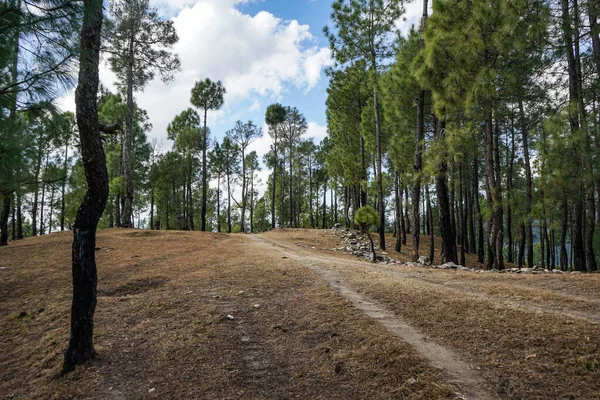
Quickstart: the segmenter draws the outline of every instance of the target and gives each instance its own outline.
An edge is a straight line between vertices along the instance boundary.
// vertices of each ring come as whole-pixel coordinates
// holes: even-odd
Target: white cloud
[[[236,107],[241,101],[250,100],[252,105],[249,111],[258,111],[260,97],[280,97],[290,86],[310,91],[319,80],[322,68],[330,62],[329,53],[315,45],[315,40],[307,25],[302,25],[295,21],[284,21],[264,10],[253,16],[244,13],[235,8],[237,0],[199,0],[190,8],[184,8],[173,20],[180,39],[174,49],[181,59],[182,69],[171,84],[166,86],[159,81],[152,82],[142,95],[137,95],[140,106],[146,109],[154,125],[154,136],[162,136],[165,127],[175,114],[189,106],[190,91],[195,81],[208,77],[214,80],[221,80],[227,90],[224,115],[240,114]],[[209,118],[209,125],[218,122],[212,112]]]
[[[172,14],[182,8],[173,21],[180,40],[174,47],[174,52],[178,54],[181,61],[181,71],[176,74],[174,81],[167,85],[156,79],[147,85],[143,93],[135,93],[136,100],[140,107],[147,110],[153,127],[150,137],[161,139],[166,137],[166,127],[176,114],[190,106],[189,100],[192,87],[197,80],[208,78],[222,81],[227,90],[224,108],[219,112],[209,112],[209,125],[226,122],[230,123],[246,112],[259,112],[261,98],[278,99],[292,87],[308,92],[318,83],[323,68],[331,64],[330,50],[318,46],[309,26],[300,24],[295,20],[285,21],[266,11],[262,11],[253,16],[245,14],[236,8],[236,4],[245,3],[250,0],[157,0],[154,4],[162,9],[169,8]],[[100,69],[101,82],[105,87],[114,90],[115,76],[103,62]],[[60,99],[60,104],[67,109],[74,109],[72,94]],[[240,106],[242,102],[250,104],[249,108],[242,110]]]
[[[319,125],[313,122],[309,122],[308,124],[308,128],[307,132],[305,136],[307,138],[313,138],[315,142],[317,144],[323,140],[327,135],[327,127],[325,126]]]
[[[423,0],[415,0],[414,2],[406,3],[404,4],[405,12],[401,18],[397,23],[396,26],[402,34],[406,36],[410,30],[413,25],[418,28],[420,21],[422,17],[423,9]],[[432,7],[432,3],[430,0],[428,6],[429,14],[431,14]]]

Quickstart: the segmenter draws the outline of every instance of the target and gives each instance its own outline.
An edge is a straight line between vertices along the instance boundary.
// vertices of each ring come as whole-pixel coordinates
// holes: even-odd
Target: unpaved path
[[[330,261],[339,262],[341,260],[317,261],[311,257],[306,257],[308,252],[300,250],[295,251],[280,243],[276,244],[257,236],[251,236],[257,243],[269,249],[274,248],[289,258],[315,271],[343,296],[350,301],[352,305],[371,318],[377,321],[397,337],[409,344],[434,367],[440,369],[452,384],[456,386],[460,395],[467,399],[491,399],[495,398],[485,386],[482,379],[476,371],[449,349],[434,342],[420,331],[409,324],[400,316],[394,314],[381,305],[350,288],[344,281],[341,276],[331,269]]]
[[[343,260],[344,267],[360,268],[360,270],[375,275],[385,274],[397,278],[415,280],[441,291],[450,292],[471,296],[479,300],[489,301],[501,306],[533,313],[543,313],[566,316],[570,318],[579,319],[594,324],[600,324],[600,314],[595,311],[574,310],[552,304],[546,301],[542,304],[523,299],[515,300],[496,294],[491,294],[473,287],[472,282],[464,281],[443,281],[430,275],[426,277],[419,273],[401,270],[396,267],[384,264],[372,264],[364,261],[354,260]],[[334,262],[339,265],[342,261],[337,254],[319,254],[306,250],[301,247],[278,241],[270,241],[281,250],[291,251],[302,255],[303,260],[310,260],[317,263],[325,264]],[[588,303],[594,306],[600,306],[600,302],[595,299],[585,298],[581,296],[575,296],[560,294],[555,294],[567,300]]]

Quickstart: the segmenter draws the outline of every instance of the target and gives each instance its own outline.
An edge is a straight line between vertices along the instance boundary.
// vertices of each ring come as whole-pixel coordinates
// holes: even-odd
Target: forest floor
[[[600,399],[600,274],[506,274],[410,267],[393,264],[373,264],[331,249],[344,244],[332,231],[285,229],[254,235],[126,230],[103,230],[97,235],[98,297],[95,324],[96,359],[65,376],[59,376],[63,352],[67,345],[71,291],[71,233],[60,233],[14,242],[0,250],[0,399],[291,399]],[[394,259],[407,260],[407,254],[387,253]],[[393,239],[389,237],[388,247],[393,250]]]

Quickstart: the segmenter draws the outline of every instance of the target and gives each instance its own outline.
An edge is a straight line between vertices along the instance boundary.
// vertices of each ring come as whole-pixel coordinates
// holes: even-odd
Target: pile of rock
[[[334,226],[334,234],[344,240],[345,244],[343,247],[329,249],[333,251],[339,251],[357,256],[361,258],[372,260],[372,255],[370,241],[367,235],[358,231],[344,230],[336,229]],[[385,251],[377,252],[376,248],[377,261],[379,261],[388,264],[394,262],[387,254]]]
[[[485,270],[470,268],[450,262],[440,265],[433,265],[427,256],[422,256],[415,262],[404,262],[391,259],[385,251],[378,252],[376,248],[377,257],[377,261],[387,264],[391,264],[411,267],[426,268],[431,268],[449,270],[458,270],[482,273],[506,273],[529,274],[537,274],[554,273],[558,274],[567,273],[559,270],[552,270],[544,269],[538,266],[531,268],[513,268],[501,270],[494,269],[490,270]],[[339,251],[366,259],[371,260],[372,256],[370,248],[370,242],[367,236],[359,231],[354,231],[347,229],[342,229],[340,223],[332,228],[333,234],[341,238],[345,243],[342,247],[328,249],[331,251]],[[581,273],[579,272],[570,272],[573,273]]]

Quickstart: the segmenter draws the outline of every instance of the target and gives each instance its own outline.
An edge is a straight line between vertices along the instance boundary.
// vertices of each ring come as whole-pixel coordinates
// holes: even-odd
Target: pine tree
[[[337,32],[331,32],[327,26],[323,31],[329,40],[333,55],[338,65],[344,65],[362,60],[369,66],[370,84],[373,98],[372,102],[375,124],[376,163],[379,219],[379,240],[381,249],[385,251],[385,216],[382,175],[382,162],[383,152],[381,144],[381,121],[379,91],[379,75],[386,62],[393,56],[393,48],[391,44],[394,39],[395,24],[404,11],[400,0],[358,0],[354,1],[336,0],[333,4],[332,21]]]
[[[134,91],[141,91],[148,82],[152,80],[157,72],[165,83],[172,80],[174,72],[180,68],[180,62],[177,56],[168,51],[178,40],[172,21],[160,19],[156,10],[150,7],[149,0],[117,0],[111,3],[111,14],[113,21],[108,33],[107,51],[111,68],[118,78],[118,84],[126,94],[128,114],[125,122],[124,157],[125,196],[122,214],[122,226],[127,227],[132,227],[132,215],[134,196],[134,181],[132,163],[132,137],[134,114],[134,102],[133,95]]]
[[[220,81],[214,82],[207,78],[206,80],[197,82],[192,90],[191,99],[192,106],[204,110],[204,122],[201,147],[202,149],[202,199],[201,222],[201,230],[206,231],[206,212],[207,200],[208,180],[207,153],[208,141],[207,114],[209,110],[217,110],[221,108],[224,102],[224,96],[226,92]]]

